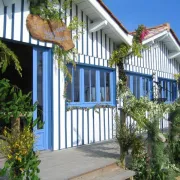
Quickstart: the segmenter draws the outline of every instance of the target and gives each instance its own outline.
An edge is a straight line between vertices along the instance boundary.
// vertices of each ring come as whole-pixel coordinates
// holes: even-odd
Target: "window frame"
[[[97,105],[101,106],[111,106],[115,107],[116,105],[116,69],[112,68],[95,66],[76,64],[76,69],[78,66],[80,74],[79,75],[79,92],[80,98],[79,102],[71,102],[67,99],[66,103],[67,107],[92,107]],[[95,81],[96,87],[96,101],[90,102],[86,102],[85,99],[84,92],[85,88],[84,79],[84,72],[85,68],[87,70],[95,70],[96,72],[96,83]],[[111,73],[110,74],[110,101],[100,101],[100,71],[107,72]],[[72,75],[73,73],[74,69],[72,64],[67,64],[69,65],[67,66],[72,68]],[[71,88],[73,84],[73,76],[72,78],[72,82],[67,81],[69,82],[66,83],[71,83]],[[73,87],[71,90],[71,95],[73,98],[72,94],[74,90]]]
[[[171,103],[175,101],[176,101],[176,100],[178,97],[178,88],[177,81],[173,79],[164,78],[158,77],[158,81],[160,84],[162,88],[160,93],[160,97],[158,98],[166,98],[168,99],[164,102],[167,103]],[[172,87],[174,82],[175,84],[175,86],[172,93],[172,101],[170,98],[170,94],[171,92],[169,90],[170,83],[172,83]],[[166,93],[168,94],[168,97],[166,97],[164,96],[165,92],[164,93],[165,89],[163,87],[163,83],[166,82],[167,84],[168,89],[167,89]],[[173,97],[173,92],[175,93],[174,96],[176,97]]]
[[[148,84],[148,89],[150,89],[151,90],[148,96],[150,100],[153,100],[153,79],[152,75],[144,74],[136,72],[126,71],[126,76],[129,76],[130,77],[129,84],[131,86],[128,86],[132,93],[134,94],[134,85],[133,81],[134,77],[139,77],[139,83],[140,87],[141,87],[143,88],[139,88],[139,93],[137,91],[136,95],[133,95],[137,98],[144,97],[146,96],[144,92],[143,85],[143,78],[149,79]],[[137,97],[137,95],[138,93],[139,95],[139,97]],[[137,86],[136,87],[137,89]]]

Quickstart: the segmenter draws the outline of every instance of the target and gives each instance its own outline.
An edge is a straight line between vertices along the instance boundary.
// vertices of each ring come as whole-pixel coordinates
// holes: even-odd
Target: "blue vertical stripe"
[[[12,4],[12,28],[11,35],[11,39],[14,39],[14,18],[15,8],[15,4]]]
[[[4,26],[3,33],[3,37],[6,38],[6,22],[7,16],[6,18],[7,14],[7,7],[4,7]]]
[[[98,51],[98,31],[96,31],[96,57],[98,57],[99,56]]]
[[[21,26],[20,37],[20,41],[24,40],[23,39],[23,26],[24,12],[24,0],[21,0]]]

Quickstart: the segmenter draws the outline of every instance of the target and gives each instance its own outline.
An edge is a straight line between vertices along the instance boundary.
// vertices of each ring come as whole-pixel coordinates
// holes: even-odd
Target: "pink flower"
[[[141,44],[144,39],[149,33],[149,31],[145,28],[142,32],[140,36],[140,43],[141,41]]]

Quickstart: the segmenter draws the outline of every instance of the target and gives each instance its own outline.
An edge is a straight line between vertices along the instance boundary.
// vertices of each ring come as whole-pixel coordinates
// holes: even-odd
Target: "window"
[[[67,89],[67,95],[68,105],[72,105],[77,106],[75,105],[82,106],[90,106],[98,104],[111,105],[115,105],[115,91],[116,87],[115,76],[115,70],[109,69],[98,68],[78,65],[75,68],[71,65],[69,65],[68,68],[69,71],[72,76],[72,82],[68,82]]]
[[[176,100],[177,96],[177,82],[174,80],[159,78],[159,98],[166,98],[166,102],[172,102]]]
[[[153,87],[152,76],[141,74],[135,73],[137,74],[133,73],[128,73],[130,72],[126,73],[127,77],[127,85],[136,98],[140,98],[142,96],[148,96],[150,100],[151,98],[152,100],[153,92]]]

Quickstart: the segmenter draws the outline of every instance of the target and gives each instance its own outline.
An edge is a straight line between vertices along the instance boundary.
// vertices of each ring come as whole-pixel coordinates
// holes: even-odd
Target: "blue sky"
[[[180,39],[180,0],[148,0],[150,1],[144,0],[102,0],[119,20],[129,31],[133,31],[137,28],[139,24],[144,24],[145,26],[150,27],[162,24],[167,22],[170,23],[171,27],[175,32],[179,39]]]

